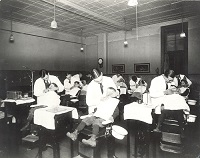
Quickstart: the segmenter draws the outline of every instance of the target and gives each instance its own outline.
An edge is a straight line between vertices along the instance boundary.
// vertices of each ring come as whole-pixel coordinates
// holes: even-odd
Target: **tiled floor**
[[[156,149],[156,154],[154,154],[154,147],[152,143],[156,138],[154,137],[150,140],[149,157],[152,158],[156,156],[156,158],[177,158],[181,157],[186,158],[196,158],[199,156],[200,152],[200,143],[199,138],[200,134],[199,129],[199,120],[198,118],[195,124],[189,123],[186,129],[185,147],[184,154],[172,154],[165,152],[161,151],[159,147],[159,140],[156,141],[158,141]],[[11,157],[7,156],[7,155],[0,152],[0,158],[35,158],[37,157],[38,149],[37,147],[31,150],[30,150],[24,145],[20,145],[19,152],[19,154]],[[119,158],[126,158],[127,156],[127,136],[122,140],[117,140],[116,138],[115,147],[115,155]],[[65,137],[61,140],[60,145],[60,158],[71,158],[70,147],[70,142],[69,138]],[[130,158],[134,158],[134,150],[135,142],[134,140],[136,125],[135,121],[131,121],[131,125],[129,131],[131,140],[130,143],[131,143],[130,148]],[[43,152],[43,158],[53,158],[53,152],[51,148],[47,148],[47,150]],[[122,126],[127,129],[127,122],[125,121],[121,121],[116,123],[121,126]],[[106,158],[106,151],[105,146],[104,148],[101,152],[101,156],[102,158]],[[13,151],[9,151],[10,154]],[[146,157],[145,155],[144,158]]]

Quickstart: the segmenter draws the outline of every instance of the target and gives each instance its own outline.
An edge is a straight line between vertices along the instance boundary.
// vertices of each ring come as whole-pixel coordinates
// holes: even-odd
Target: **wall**
[[[80,43],[80,37],[78,37],[71,35],[57,32],[53,30],[42,29],[37,27],[32,26],[13,22],[14,40],[15,38],[14,44],[9,42],[10,31],[9,33],[10,26],[10,22],[6,21],[1,21],[0,26],[0,70],[23,70],[25,66],[29,68],[34,70],[38,70],[42,68],[45,68],[49,70],[55,70],[62,71],[60,70],[71,71],[78,71],[76,70],[85,71],[85,61],[86,54],[81,52],[80,51],[81,44]]]
[[[198,17],[191,19],[189,23],[189,27],[188,34],[189,34],[188,41],[188,62],[189,66],[188,68],[189,74],[196,75],[200,75],[200,66],[199,62],[200,56],[200,18]]]
[[[125,35],[124,31],[117,32],[113,33],[109,33],[106,38],[101,38],[105,35],[98,35],[98,40],[97,44],[98,50],[98,56],[104,57],[104,60],[108,61],[107,66],[108,71],[105,71],[105,68],[103,69],[104,73],[112,74],[112,64],[125,64],[125,74],[134,74],[134,63],[150,63],[150,73],[144,75],[152,74],[156,74],[156,70],[157,68],[161,69],[161,26],[172,25],[172,24],[181,23],[181,19],[179,20],[166,22],[164,23],[156,24],[143,27],[139,27],[138,39],[136,35],[135,30],[129,31],[128,30],[127,35],[128,46],[126,49],[123,45]],[[184,22],[188,22],[188,75],[200,74],[200,66],[199,62],[200,56],[199,49],[200,51],[200,37],[199,39],[200,33],[200,22],[199,17],[195,17],[188,19],[184,19]],[[91,38],[86,43],[88,48],[94,47],[94,50],[91,49],[89,50],[94,52],[97,51],[95,47],[93,42],[91,45],[91,41],[95,39]],[[105,48],[105,41],[103,40],[107,40],[108,45],[106,50]]]
[[[30,69],[37,70],[44,68],[49,70],[68,71],[86,71],[98,66],[97,59],[100,57],[104,59],[104,66],[101,70],[107,74],[112,74],[112,64],[125,64],[125,74],[134,74],[134,63],[150,63],[150,74],[155,74],[155,69],[161,67],[161,54],[160,27],[162,26],[169,25],[181,22],[181,18],[180,20],[172,21],[138,28],[138,38],[137,40],[135,30],[129,31],[127,33],[128,46],[126,49],[123,45],[125,35],[123,31],[106,34],[101,34],[94,37],[90,37],[85,40],[86,45],[84,53],[80,51],[80,38],[72,35],[66,34],[18,23],[13,22],[13,30],[19,33],[14,33],[15,43],[9,43],[10,32],[5,30],[10,30],[10,21],[1,21],[0,26],[0,70],[23,70],[23,66],[29,67]],[[200,57],[199,49],[199,42],[200,31],[199,27],[200,21],[198,17],[195,18],[184,19],[184,22],[188,22],[189,26],[188,31],[188,73],[190,75],[199,74],[200,66],[197,61]]]

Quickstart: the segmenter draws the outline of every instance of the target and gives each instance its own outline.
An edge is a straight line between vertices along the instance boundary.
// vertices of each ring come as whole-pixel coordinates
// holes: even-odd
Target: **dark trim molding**
[[[42,38],[54,40],[65,42],[69,43],[80,44],[85,45],[87,44],[83,44],[78,42],[69,41],[55,38],[43,36],[31,34],[30,33],[26,33],[17,31],[11,31],[14,33],[16,33],[30,36]],[[4,29],[1,28],[0,30],[5,31],[11,32],[10,31],[11,30]]]

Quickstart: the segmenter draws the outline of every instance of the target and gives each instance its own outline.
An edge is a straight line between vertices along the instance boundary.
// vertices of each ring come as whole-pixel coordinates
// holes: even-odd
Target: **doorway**
[[[161,69],[163,73],[166,69],[171,69],[175,71],[176,74],[183,74],[187,75],[188,73],[188,23],[184,22],[186,23],[182,23],[166,26],[161,27]],[[186,37],[180,37],[180,35],[182,31],[184,31],[186,35]]]

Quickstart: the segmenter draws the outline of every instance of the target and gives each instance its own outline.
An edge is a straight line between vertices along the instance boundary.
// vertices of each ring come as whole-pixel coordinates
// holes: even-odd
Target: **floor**
[[[185,134],[186,132],[186,137],[184,140],[185,143],[184,150],[183,154],[173,154],[166,152],[164,152],[160,150],[159,141],[159,136],[152,132],[150,134],[151,138],[150,136],[149,157],[152,158],[200,158],[200,125],[200,120],[198,117],[195,123],[189,123],[186,127]],[[6,153],[7,152],[3,152],[3,147],[0,153],[0,158],[37,158],[38,148],[36,147],[32,149],[28,148],[31,147],[24,144],[20,144],[18,155],[14,155],[14,151],[13,153],[11,149]],[[119,158],[126,158],[127,156],[127,136],[122,140],[115,140],[115,155]],[[65,136],[61,139],[60,144],[60,158],[71,158],[70,147],[70,139]],[[128,130],[130,134],[130,158],[135,158],[134,150],[135,144],[135,135],[136,131],[135,129],[139,126],[137,122],[136,124],[136,121],[130,121],[130,129]],[[43,153],[43,158],[53,158],[53,152],[51,148],[50,147],[45,151]],[[122,121],[118,121],[115,123],[127,129],[127,121],[121,120]],[[102,158],[106,158],[106,147],[104,147],[101,152],[101,156]],[[9,135],[9,141],[12,142],[15,138]],[[142,157],[146,158],[147,156],[145,155]],[[11,129],[12,133],[13,132],[15,131]],[[155,142],[156,146],[152,143]],[[77,158],[81,156],[75,155],[77,156]],[[12,149],[14,148],[16,147],[12,147]]]

